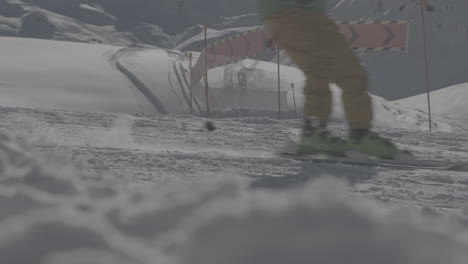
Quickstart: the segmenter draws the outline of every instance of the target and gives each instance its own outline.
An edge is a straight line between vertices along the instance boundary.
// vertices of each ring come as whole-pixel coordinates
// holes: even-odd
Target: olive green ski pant
[[[264,19],[265,28],[272,34],[273,39],[294,61],[304,73],[307,79],[304,91],[305,98],[304,113],[307,116],[315,117],[322,121],[327,121],[331,113],[332,107],[332,100],[329,84],[334,83],[342,89],[342,99],[348,123],[351,128],[370,128],[373,116],[371,101],[368,91],[368,79],[367,72],[362,66],[358,57],[350,47],[344,36],[339,32],[339,28],[331,19],[324,15],[307,14],[295,9],[290,9],[273,16],[269,16]]]

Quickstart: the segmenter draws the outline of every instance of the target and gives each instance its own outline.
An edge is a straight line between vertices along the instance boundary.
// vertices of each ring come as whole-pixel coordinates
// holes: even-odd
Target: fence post
[[[190,114],[193,115],[193,90],[192,92],[193,86],[192,88],[192,83],[190,83]],[[190,77],[192,73],[192,66],[193,64],[192,59],[193,61],[193,56],[192,52],[190,52],[188,53],[189,57],[189,61]]]
[[[281,82],[280,73],[280,50],[278,46],[276,47],[277,55],[277,63],[278,67],[277,71],[278,75],[278,109],[279,119],[281,119],[281,89],[280,80]]]
[[[296,102],[295,93],[295,84],[293,83],[291,83],[292,92],[293,96],[293,100],[295,115],[296,119],[298,117],[297,110]]]
[[[207,31],[208,25],[205,24],[204,27],[204,38],[205,56],[205,64],[204,62],[205,68],[205,74],[204,78],[205,88],[206,100],[207,114],[210,119],[211,117],[210,107],[209,96],[208,77],[208,69],[207,65],[208,61],[207,50]]]
[[[432,122],[431,105],[430,90],[429,71],[428,64],[427,43],[426,29],[425,22],[425,14],[424,10],[427,5],[427,4],[426,0],[421,0],[419,4],[421,8],[422,25],[424,52],[425,73],[425,77],[427,93],[428,104],[429,124],[429,131],[432,132]]]

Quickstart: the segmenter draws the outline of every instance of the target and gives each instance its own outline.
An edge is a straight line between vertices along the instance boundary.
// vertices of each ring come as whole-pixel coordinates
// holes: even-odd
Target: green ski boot
[[[321,123],[317,126],[314,126],[310,120],[306,119],[304,128],[303,133],[299,141],[297,150],[298,154],[305,155],[317,155],[340,156],[345,156],[347,145],[346,141],[338,137],[333,136],[327,131],[325,123]]]
[[[350,138],[348,142],[348,150],[353,151],[357,151],[361,153],[382,159],[395,159],[398,152],[398,148],[390,140],[383,138],[376,133],[371,131],[368,129],[352,129],[350,134]]]

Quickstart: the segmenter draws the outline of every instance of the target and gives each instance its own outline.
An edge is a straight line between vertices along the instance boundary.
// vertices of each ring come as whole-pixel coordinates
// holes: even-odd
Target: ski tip
[[[397,153],[393,160],[398,161],[416,161],[417,159],[410,151],[404,150]]]

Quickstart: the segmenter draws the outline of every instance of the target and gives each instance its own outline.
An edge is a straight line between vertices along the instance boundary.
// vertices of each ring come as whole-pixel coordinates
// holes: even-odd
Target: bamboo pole
[[[298,117],[297,110],[296,102],[295,93],[295,87],[294,83],[291,83],[292,92],[293,96],[293,102],[295,114],[296,119]]]
[[[423,43],[424,47],[424,52],[425,74],[425,78],[427,94],[428,107],[429,121],[429,131],[433,132],[432,131],[432,118],[431,107],[430,86],[429,70],[428,63],[427,41],[426,29],[425,20],[425,14],[424,10],[427,5],[427,4],[426,0],[421,0],[420,2],[422,22]]]
[[[204,62],[205,69],[205,73],[204,80],[205,86],[206,102],[207,112],[208,118],[211,118],[210,104],[209,97],[208,75],[207,62],[208,64],[207,47],[207,30],[208,26],[206,25],[204,25],[204,39],[205,55],[204,60],[205,58],[205,64]]]
[[[190,114],[193,115],[193,90],[192,83],[190,83]],[[192,71],[193,59],[193,55],[190,51],[189,53],[189,61],[190,75],[191,77]]]
[[[278,75],[278,114],[280,120],[281,118],[281,87],[280,80],[281,82],[280,71],[280,50],[278,46],[276,47],[277,53],[277,63],[278,67],[277,71]]]

